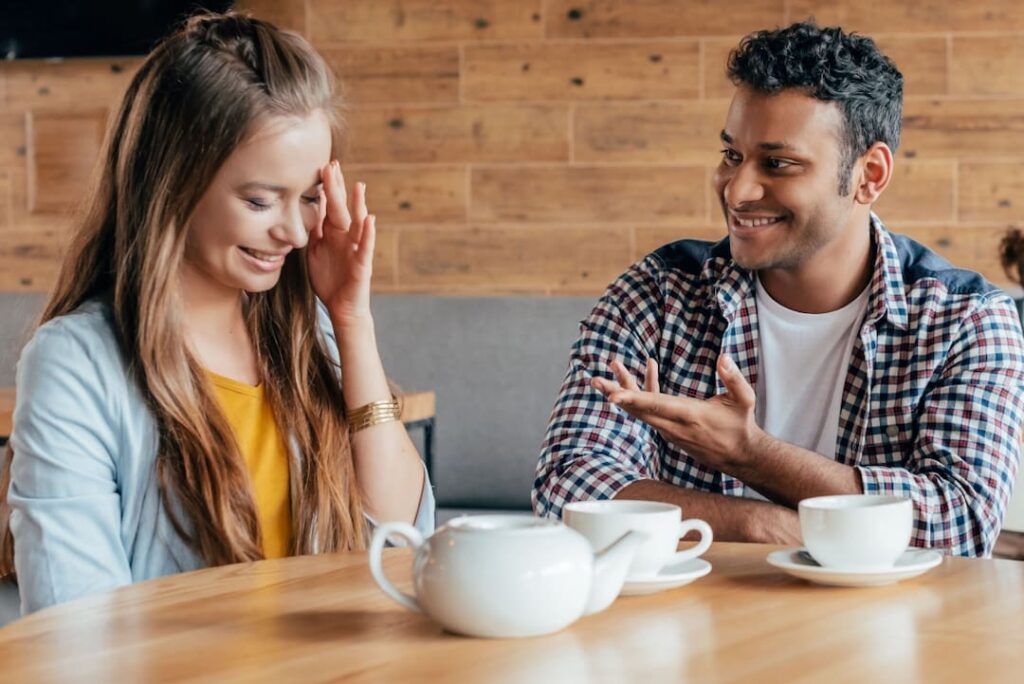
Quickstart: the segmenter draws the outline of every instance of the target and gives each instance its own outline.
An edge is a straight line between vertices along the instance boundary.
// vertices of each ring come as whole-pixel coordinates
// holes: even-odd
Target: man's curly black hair
[[[846,33],[839,27],[819,27],[812,20],[771,31],[760,31],[746,36],[728,58],[728,75],[734,84],[771,95],[788,88],[798,89],[819,100],[837,103],[843,115],[844,124],[839,175],[839,191],[842,196],[848,195],[852,168],[857,158],[876,142],[884,142],[894,153],[899,143],[902,111],[903,76],[890,59],[881,53],[872,39],[853,33]]]

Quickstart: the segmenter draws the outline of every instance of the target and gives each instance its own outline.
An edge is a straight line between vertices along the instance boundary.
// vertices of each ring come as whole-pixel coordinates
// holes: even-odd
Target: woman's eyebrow
[[[259,181],[251,181],[238,186],[238,191],[263,190],[278,194],[284,194],[290,191],[288,187]],[[322,180],[317,180],[305,190],[319,191],[323,184]]]
[[[239,186],[239,190],[248,190],[259,189],[281,194],[287,191],[287,187],[256,181],[252,181]]]

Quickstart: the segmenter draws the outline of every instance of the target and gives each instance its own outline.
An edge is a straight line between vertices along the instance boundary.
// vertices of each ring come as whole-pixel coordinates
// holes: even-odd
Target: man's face
[[[722,134],[723,156],[714,178],[714,186],[725,214],[733,257],[740,266],[753,270],[774,269],[795,270],[807,264],[827,246],[844,233],[855,205],[853,193],[845,197],[839,195],[839,169],[842,157],[841,135],[843,128],[842,114],[835,103],[823,102],[791,88],[771,96],[741,86],[733,98]]]

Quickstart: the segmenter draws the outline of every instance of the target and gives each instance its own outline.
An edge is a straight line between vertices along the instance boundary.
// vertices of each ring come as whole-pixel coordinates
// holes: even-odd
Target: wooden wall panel
[[[98,58],[94,59],[77,59],[64,61],[34,60],[14,61],[3,65],[7,83],[5,106],[8,111],[28,111],[47,110],[63,112],[68,111],[107,109],[113,108],[120,100],[141,60],[133,58],[108,59]]]
[[[996,35],[992,36],[957,36],[952,41],[952,52],[951,91],[958,95],[1005,95],[1024,96],[1024,35]]]
[[[295,31],[301,34],[306,33],[306,4],[304,0],[283,1],[279,0],[239,0],[234,4],[237,9],[249,12],[259,18],[270,22],[279,27]]]
[[[102,111],[90,115],[37,113],[30,114],[27,121],[28,157],[28,210],[35,213],[66,211],[81,206],[85,198],[84,193],[100,153],[106,121],[106,112]]]
[[[373,263],[373,272],[372,281],[376,291],[392,291],[396,289],[398,269],[397,265],[399,230],[382,221],[378,227]]]
[[[20,229],[5,230],[0,236],[0,291],[9,292],[31,292],[46,291],[53,287],[58,270],[65,231],[63,225],[59,233]]]
[[[718,0],[604,0],[548,0],[547,34],[549,38],[572,37],[639,37],[724,35],[740,37],[750,31],[782,25],[784,17],[784,0],[745,0],[742,5],[728,6]]]
[[[962,2],[958,0],[915,0],[905,1],[883,0],[790,0],[788,21],[800,21],[812,16],[822,25],[841,25],[846,29],[869,33],[907,33],[961,31],[999,31],[1024,29],[1024,17],[1019,0],[985,0],[981,2]]]
[[[340,81],[345,98],[352,105],[407,102],[454,103],[459,100],[459,51],[457,46],[414,46],[398,48],[361,46],[354,48],[328,48],[320,51]]]
[[[979,272],[989,280],[995,283],[1007,283],[1009,279],[1000,262],[999,253],[999,246],[1010,224],[992,225],[977,225],[965,224],[959,227],[963,236],[962,241],[969,243],[969,247],[965,246],[973,255],[973,266],[967,267]]]
[[[633,260],[637,261],[662,246],[683,239],[691,239],[717,242],[726,236],[727,230],[723,219],[718,225],[690,227],[684,226],[647,226],[637,227],[635,231],[635,247]]]
[[[626,171],[612,167],[547,167],[522,169],[503,167],[473,168],[470,218],[477,222],[533,222],[598,223],[627,222],[674,223],[703,221],[705,216],[705,172],[701,167],[632,167]]]
[[[317,44],[328,43],[378,41],[383,42],[437,40],[465,40],[541,38],[543,30],[542,0],[386,0],[308,0],[308,22],[311,38]]]
[[[473,106],[433,107],[391,107],[353,110],[349,116],[351,135],[351,162],[359,163],[568,161],[568,111],[567,107],[543,105],[527,106],[509,105]]]
[[[0,171],[0,236],[12,225],[11,179],[9,172]]]
[[[26,113],[0,114],[0,169],[11,171],[17,168],[25,169],[27,151],[26,132]]]
[[[60,217],[53,214],[34,214],[30,212],[28,165],[23,157],[20,164],[9,168],[7,173],[9,193],[10,221],[12,228],[19,229],[37,228],[41,230],[54,230],[53,220]]]
[[[907,236],[921,243],[925,244],[955,265],[962,268],[972,268],[975,260],[975,250],[973,244],[968,240],[969,234],[968,230],[961,228],[925,226],[904,226],[897,229],[893,227],[893,231]]]
[[[902,156],[960,158],[1020,156],[1024,146],[1024,100],[996,99],[979,100],[954,100],[912,101],[905,104],[901,147],[898,153]]]
[[[959,209],[960,219],[964,221],[985,222],[989,221],[998,222],[1024,221],[1024,162],[995,162],[961,163],[959,171]]]
[[[689,236],[713,239],[725,233],[709,177],[718,160],[718,135],[734,88],[725,77],[726,57],[745,33],[815,15],[822,24],[837,23],[872,35],[906,76],[906,120],[894,181],[876,209],[895,231],[909,231],[953,260],[1005,284],[995,249],[1008,225],[1024,222],[1024,68],[1024,1],[997,0],[974,3],[939,0],[751,0],[741,3],[703,0],[241,0],[238,6],[310,37],[337,73],[346,93],[351,144],[343,159],[350,179],[367,181],[371,206],[380,219],[375,288],[379,291],[598,293],[625,265],[667,241]],[[98,145],[99,112],[115,110],[140,58],[0,61],[0,292],[49,289],[72,218],[68,211],[82,198]]]
[[[977,271],[992,282],[1005,283],[1008,279],[999,262],[998,245],[1008,226],[1004,224],[1000,225],[982,225],[963,224],[954,226],[909,226],[896,231],[927,245],[948,260],[955,266]]]
[[[714,38],[702,40],[702,45],[704,97],[710,99],[727,99],[732,97],[735,88],[727,75],[727,66],[730,52],[737,47],[738,39],[733,37],[716,39]]]
[[[925,222],[950,223],[955,220],[955,184],[956,164],[952,161],[901,161],[897,162],[893,179],[876,206],[876,211],[888,225],[896,227],[908,222]]]
[[[468,172],[465,167],[455,166],[449,167],[433,166],[411,167],[398,166],[385,168],[350,165],[344,169],[347,183],[366,182],[368,210],[377,216],[380,224],[419,223],[440,223],[465,222],[467,215],[467,203]]]
[[[904,77],[904,97],[909,98],[922,96],[943,95],[949,91],[948,74],[949,69],[948,52],[948,40],[946,36],[890,36],[885,34],[878,36],[876,43],[883,53],[893,61]]]
[[[696,98],[699,94],[699,46],[696,41],[686,42],[642,41],[590,44],[575,42],[467,45],[464,57],[464,97],[468,100],[516,100],[665,99]]]
[[[574,119],[574,131],[573,160],[583,162],[652,162],[717,164],[720,156],[719,134],[724,123],[729,104],[728,100],[704,102],[581,105],[576,108]]]
[[[399,247],[400,286],[403,290],[438,292],[515,292],[560,293],[600,292],[631,263],[630,230],[626,228],[600,227],[529,226],[510,225],[484,228],[475,227],[455,229],[429,228],[421,230],[403,230]]]

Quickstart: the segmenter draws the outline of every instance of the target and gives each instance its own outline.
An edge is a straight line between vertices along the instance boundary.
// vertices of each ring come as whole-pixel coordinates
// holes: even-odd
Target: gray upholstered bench
[[[577,336],[579,323],[589,312],[597,297],[475,297],[376,295],[373,304],[381,351],[388,374],[406,391],[431,390],[436,393],[436,427],[432,474],[441,523],[457,513],[493,510],[529,512],[533,475],[549,414],[566,369],[570,347]]]

